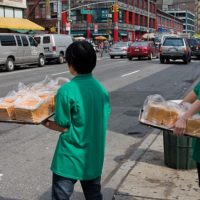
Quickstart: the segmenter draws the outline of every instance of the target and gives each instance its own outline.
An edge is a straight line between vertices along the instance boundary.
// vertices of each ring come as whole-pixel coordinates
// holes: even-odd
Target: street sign
[[[95,11],[93,10],[89,10],[81,9],[81,14],[89,14],[94,15],[95,13]]]

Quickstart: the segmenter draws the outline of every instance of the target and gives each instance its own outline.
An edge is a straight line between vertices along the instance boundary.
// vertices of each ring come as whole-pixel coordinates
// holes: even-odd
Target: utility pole
[[[147,0],[148,6],[148,13],[147,26],[147,31],[149,34],[149,26],[150,22],[149,24],[150,20],[150,0]]]
[[[71,35],[71,0],[68,0],[68,23],[70,23],[70,25],[68,35]]]
[[[58,0],[57,7],[57,33],[60,34],[61,23],[61,19],[62,5],[61,0]]]

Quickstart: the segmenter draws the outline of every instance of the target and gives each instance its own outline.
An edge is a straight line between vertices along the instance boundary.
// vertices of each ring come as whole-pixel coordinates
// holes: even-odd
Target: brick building
[[[161,13],[159,13],[159,18],[157,18],[157,14],[156,1],[152,0],[151,1],[145,0],[127,0],[105,1],[98,1],[102,3],[96,3],[97,1],[92,1],[78,0],[70,1],[71,8],[70,17],[70,24],[68,21],[69,17],[68,14],[69,4],[69,0],[63,0],[61,8],[58,6],[57,1],[53,0],[28,0],[27,2],[28,8],[26,12],[26,15],[29,19],[33,20],[46,28],[47,31],[55,29],[57,30],[58,26],[57,27],[58,21],[57,17],[62,16],[61,25],[61,32],[68,34],[68,29],[66,31],[66,24],[69,29],[69,23],[70,25],[70,33],[75,36],[83,36],[87,38],[92,38],[98,35],[103,35],[109,38],[113,38],[115,42],[121,38],[127,40],[131,40],[140,39],[144,33],[149,32],[156,32],[158,29],[158,21],[160,18]],[[62,15],[58,12],[59,8],[61,12],[62,10]],[[180,22],[178,20],[178,25]]]

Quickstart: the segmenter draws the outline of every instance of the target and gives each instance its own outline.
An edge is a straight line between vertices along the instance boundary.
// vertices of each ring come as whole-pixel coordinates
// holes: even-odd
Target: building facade
[[[168,11],[164,11],[182,20],[183,22],[183,32],[186,33],[190,33],[192,36],[195,32],[195,14],[188,10],[166,10]]]
[[[155,32],[162,29],[172,29],[178,31],[182,31],[181,22],[175,17],[171,17],[167,14],[160,11],[158,16],[157,13],[156,0],[127,0],[105,1],[98,1],[92,0],[88,1],[82,0],[76,0],[72,1],[66,0],[61,1],[62,4],[58,4],[59,1],[51,0],[27,0],[28,8],[25,15],[32,20],[46,28],[47,31],[54,31],[58,32],[58,28],[61,28],[61,33],[67,34],[70,33],[75,36],[83,36],[87,38],[93,38],[98,35],[103,35],[116,41],[120,39],[129,40],[133,41],[137,39],[141,39],[143,34],[149,32]],[[57,26],[61,21],[61,27]]]
[[[158,8],[162,10],[188,10],[192,12],[193,13],[194,13],[195,7],[195,0],[157,0],[156,3]]]
[[[195,14],[195,32],[199,34],[200,34],[200,1],[199,0],[195,0],[195,12],[194,10]]]
[[[104,35],[108,37],[112,37],[116,42],[121,38],[131,40],[140,39],[144,33],[149,32],[156,32],[156,7],[154,1],[142,0],[119,0],[108,3],[98,3],[94,5],[95,1],[82,1],[82,8],[80,5],[80,1],[70,1],[71,5],[70,20],[70,30],[72,35],[77,36],[81,35],[86,37],[91,38],[97,35]],[[58,7],[57,1],[45,0],[47,1],[33,1],[29,0],[28,2],[27,0],[28,8],[26,12],[26,16],[30,19],[49,29],[53,27],[58,28],[57,24],[59,16]],[[64,0],[66,1],[62,1],[62,15],[61,32],[67,33],[66,26],[68,23],[68,10],[69,4],[68,0]],[[112,7],[117,4],[117,8]]]
[[[157,12],[157,21],[158,25],[157,30],[158,33],[174,33],[172,34],[182,33],[183,31],[183,21],[180,19],[176,17],[174,17],[174,16],[163,11],[158,9]]]
[[[0,17],[4,17],[19,18],[23,18],[23,14],[24,8],[25,10],[27,6],[26,5],[26,0],[1,0],[0,3]]]

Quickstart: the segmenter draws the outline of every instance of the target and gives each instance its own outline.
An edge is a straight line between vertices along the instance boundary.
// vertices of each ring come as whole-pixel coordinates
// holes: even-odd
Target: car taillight
[[[163,50],[162,47],[160,47],[159,51],[161,54]]]
[[[197,45],[196,48],[196,50],[199,50],[200,49],[200,45]]]
[[[187,54],[188,53],[188,49],[187,48],[183,48],[184,53]]]
[[[141,49],[142,52],[146,52],[148,50],[147,47],[145,47]]]
[[[127,48],[122,48],[122,51],[127,51]]]
[[[53,46],[52,49],[52,51],[56,51],[56,46]]]

